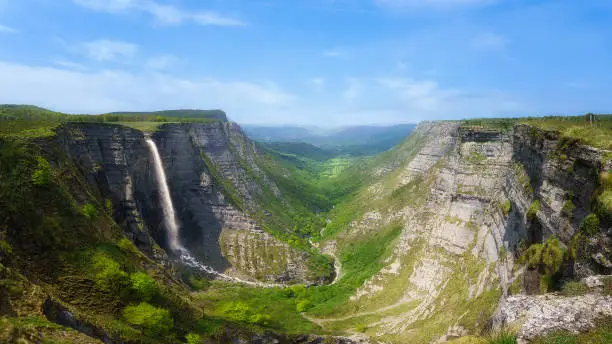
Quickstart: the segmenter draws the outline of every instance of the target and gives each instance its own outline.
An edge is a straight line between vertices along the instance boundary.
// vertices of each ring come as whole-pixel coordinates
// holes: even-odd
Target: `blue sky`
[[[332,125],[415,122],[420,120],[512,115],[573,114],[612,111],[612,1],[460,0],[85,0],[0,0],[0,103],[28,103],[72,113],[97,113],[122,110],[154,110],[176,108],[222,108],[238,123]]]

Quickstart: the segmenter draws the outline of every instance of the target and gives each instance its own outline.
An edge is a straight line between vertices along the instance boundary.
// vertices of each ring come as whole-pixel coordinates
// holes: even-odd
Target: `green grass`
[[[576,334],[565,331],[558,331],[535,339],[532,343],[535,344],[595,344],[612,343],[612,318],[609,317],[598,320],[595,327],[584,333]]]
[[[557,131],[564,137],[578,140],[581,143],[603,149],[612,150],[612,115],[597,115],[599,120],[591,127],[589,123],[585,125],[584,116],[560,117],[525,118],[520,120],[521,123],[528,124],[544,130],[552,130]]]
[[[204,309],[209,309],[211,316],[230,321],[237,321],[246,324],[255,325],[244,319],[254,315],[260,314],[271,316],[266,327],[289,333],[321,333],[322,329],[317,325],[309,321],[299,313],[305,311],[312,316],[324,316],[332,314],[340,314],[352,311],[345,306],[348,299],[365,280],[381,269],[384,265],[383,261],[393,247],[392,242],[398,237],[401,227],[392,225],[380,231],[367,235],[361,240],[347,245],[340,255],[343,265],[344,277],[337,283],[333,285],[305,287],[298,285],[287,288],[274,288],[258,289],[221,282],[212,282],[211,286],[205,291],[195,294],[195,297]]]
[[[589,292],[589,288],[588,287],[585,283],[578,281],[569,281],[571,282],[567,282],[562,286],[561,291],[563,295],[568,296],[578,296],[583,295]]]

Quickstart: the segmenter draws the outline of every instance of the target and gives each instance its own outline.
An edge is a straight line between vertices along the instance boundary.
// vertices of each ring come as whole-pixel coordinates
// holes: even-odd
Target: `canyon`
[[[54,127],[52,135],[23,142],[2,138],[2,220],[0,238],[11,249],[0,249],[0,314],[15,320],[41,316],[59,328],[6,325],[13,338],[27,337],[34,341],[66,331],[73,342],[101,341],[106,343],[181,342],[193,332],[205,343],[413,343],[470,342],[489,331],[513,327],[519,342],[528,342],[562,329],[583,333],[595,327],[600,320],[612,317],[612,297],[609,293],[612,264],[612,229],[610,215],[598,200],[610,189],[611,152],[520,121],[485,124],[467,121],[421,122],[404,141],[385,153],[355,162],[331,181],[355,186],[334,200],[330,209],[319,209],[299,196],[309,190],[303,180],[304,172],[276,159],[246,135],[237,124],[218,119],[203,123],[162,123],[144,131],[126,125],[66,121]],[[101,255],[117,262],[124,273],[146,272],[158,287],[157,296],[147,302],[169,310],[177,329],[149,334],[146,325],[126,322],[125,309],[137,299],[126,288],[100,288],[95,258]],[[303,219],[316,219],[321,225],[306,235],[295,234]],[[583,295],[566,295],[561,292],[567,283],[586,285]],[[48,168],[54,180],[39,185],[33,175]],[[84,210],[89,203],[98,209],[95,217]],[[598,219],[593,229],[585,229],[594,215]]]

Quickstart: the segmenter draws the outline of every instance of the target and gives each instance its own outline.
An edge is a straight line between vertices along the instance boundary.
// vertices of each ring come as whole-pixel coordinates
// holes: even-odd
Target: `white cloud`
[[[34,104],[72,113],[99,113],[124,110],[153,110],[177,108],[223,108],[235,119],[251,116],[255,113],[270,113],[291,105],[296,101],[296,97],[281,90],[273,83],[256,83],[241,81],[223,81],[209,78],[197,79],[186,79],[160,74],[134,74],[109,70],[93,72],[86,72],[46,66],[31,66],[7,62],[0,62],[0,71],[3,81],[0,85],[0,103],[13,103]]]
[[[146,62],[147,67],[148,67],[155,70],[163,70],[168,68],[172,65],[176,63],[179,59],[172,55],[159,55],[161,56],[157,56],[149,58]]]
[[[457,89],[440,87],[439,83],[434,80],[418,80],[407,78],[382,78],[377,80],[378,84],[391,91],[399,103],[395,105],[406,113],[418,115],[420,119],[453,118],[470,117],[512,113],[521,109],[521,105],[509,95],[498,91],[476,92],[469,92]]]
[[[243,26],[245,23],[237,19],[229,17],[213,11],[198,10],[198,11],[185,10],[175,6],[163,4],[149,0],[73,0],[74,3],[81,6],[92,10],[113,13],[120,13],[132,10],[147,13],[152,16],[160,23],[168,25],[177,25],[186,22],[192,22],[201,25],[228,26]]]
[[[504,50],[509,41],[504,37],[500,35],[494,33],[488,32],[477,34],[471,41],[471,46],[475,49],[483,51],[499,51]]]
[[[69,69],[78,70],[85,70],[88,68],[83,65],[75,62],[61,59],[58,59],[53,61],[55,65]]]
[[[0,33],[7,33],[9,34],[16,33],[20,32],[16,29],[11,27],[5,26],[0,24]]]
[[[102,39],[89,42],[83,44],[83,48],[85,49],[85,54],[91,59],[97,61],[122,61],[131,60],[136,54],[138,50],[138,46],[127,42]]]

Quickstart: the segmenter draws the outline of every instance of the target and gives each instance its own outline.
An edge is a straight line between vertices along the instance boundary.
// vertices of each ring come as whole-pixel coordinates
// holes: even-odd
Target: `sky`
[[[294,124],[328,126],[367,124],[413,123],[423,120],[511,116],[574,114],[612,111],[612,0],[557,1],[513,0],[0,0],[0,103],[31,104],[69,113],[101,113],[113,111],[149,111],[167,109],[223,109],[234,122],[249,124]]]

